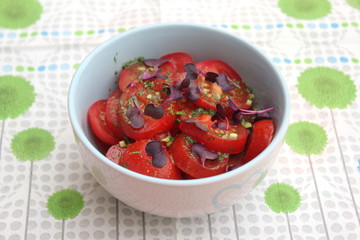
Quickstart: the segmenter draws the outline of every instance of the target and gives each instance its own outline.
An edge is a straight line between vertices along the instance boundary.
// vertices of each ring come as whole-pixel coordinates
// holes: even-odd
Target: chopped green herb
[[[211,109],[207,109],[199,107],[195,109],[190,115],[191,118],[196,117],[202,115],[211,115],[211,116],[215,114],[216,113],[215,111]]]
[[[139,57],[135,57],[135,58],[126,62],[122,64],[122,69],[123,69],[137,62],[143,62],[145,58],[140,56]]]
[[[175,121],[175,122],[179,124],[180,122],[181,124],[181,120],[177,118]]]
[[[133,152],[129,153],[131,154],[139,154],[141,152],[139,151],[135,151]]]
[[[115,76],[118,75],[118,71],[115,71],[114,74]]]
[[[166,74],[168,76],[170,76],[172,72],[171,71],[167,71]]]
[[[193,140],[190,136],[185,136],[185,139],[192,144],[196,142],[197,141]]]
[[[144,86],[148,89],[152,89],[153,85],[154,87],[154,82],[147,80],[148,81],[144,81]]]
[[[231,146],[229,150],[230,152],[233,151],[234,148],[232,147]]]
[[[177,110],[176,115],[181,116],[182,116],[186,114],[185,111],[178,111]]]
[[[246,90],[248,93],[253,93],[253,89],[249,87],[247,87]]]
[[[170,88],[166,87],[165,86],[162,90],[166,95],[170,95],[171,91],[170,93]]]
[[[114,63],[117,63],[118,52],[117,54],[117,51],[113,59]]]
[[[172,106],[170,108],[170,114],[174,116],[175,116],[175,113]]]
[[[146,93],[145,92],[144,90],[141,91],[137,93],[139,96],[140,96]]]

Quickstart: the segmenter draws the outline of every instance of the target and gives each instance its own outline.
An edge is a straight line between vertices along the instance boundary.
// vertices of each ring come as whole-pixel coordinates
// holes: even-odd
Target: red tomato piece
[[[244,161],[245,163],[251,160],[261,153],[270,143],[272,140],[274,132],[274,128],[273,121],[270,119],[265,119],[257,121],[253,124],[253,126],[252,131],[249,138],[248,145],[246,149],[243,162]]]
[[[106,157],[113,162],[117,164],[119,164],[121,159],[123,155],[126,150],[126,147],[120,147],[119,144],[114,144],[116,145],[111,146],[106,153]]]
[[[155,167],[152,163],[152,156],[148,155],[145,150],[146,146],[150,141],[148,140],[142,140],[129,145],[128,146],[123,156],[120,160],[120,165],[138,173],[154,177],[168,179],[182,179],[181,173],[180,173],[179,169],[175,166],[171,157],[167,150],[164,150],[164,154],[166,155],[168,159],[165,165],[161,168]]]
[[[119,139],[123,139],[124,135],[124,134],[120,126],[118,119],[119,119],[118,114],[120,107],[119,100],[122,93],[119,89],[114,89],[110,94],[107,100],[105,115],[105,119],[106,123],[109,128]]]
[[[205,147],[209,149],[217,152],[228,153],[238,153],[242,152],[245,146],[247,139],[248,134],[246,129],[240,125],[229,125],[229,128],[226,130],[216,128],[212,128],[213,123],[210,115],[201,115],[194,118],[199,120],[202,125],[206,126],[208,130],[207,132],[200,129],[193,123],[181,122],[179,126],[183,133],[184,133],[200,143],[204,144]]]
[[[224,73],[230,80],[230,84],[237,87],[231,91],[223,92],[221,88],[217,83],[213,83],[205,81],[205,77],[200,73],[196,82],[201,90],[200,97],[195,103],[197,105],[204,108],[216,110],[216,104],[219,103],[224,107],[227,112],[230,112],[231,110],[228,104],[228,98],[230,97],[232,100],[239,108],[248,109],[251,107],[251,99],[249,99],[249,93],[246,85],[236,71],[230,66],[224,62],[217,60],[208,60],[196,64],[197,69],[198,69],[205,73],[210,72],[214,72],[218,74]]]
[[[99,100],[90,106],[88,113],[88,118],[91,130],[93,131],[94,135],[98,138],[104,143],[108,145],[113,145],[118,143],[121,139],[115,136],[111,130],[108,127],[105,121],[105,115],[107,100]]]
[[[192,57],[188,54],[183,52],[175,52],[173,53],[172,53],[162,56],[161,59],[169,59],[169,61],[167,63],[163,64],[163,67],[167,69],[165,70],[171,69],[167,67],[171,64],[174,66],[176,71],[182,73],[180,72],[185,72],[184,70],[184,66],[188,63],[194,63],[194,61]]]
[[[151,72],[155,71],[153,67],[146,66],[143,62],[136,62],[127,67],[120,72],[119,81],[119,89],[123,92],[125,92],[128,87],[131,83],[141,82],[145,83],[145,82],[149,85],[151,85],[151,88],[156,91],[160,91],[164,87],[163,83],[169,83],[173,82],[170,79],[171,74],[172,74],[176,72],[175,67],[174,65],[170,64],[165,68],[162,66],[167,63],[160,65],[161,70],[159,74],[167,76],[169,76],[167,81],[163,79],[157,78],[153,78],[145,80],[141,79],[141,77],[145,70]]]
[[[183,99],[181,100],[176,101],[177,106],[178,109],[177,116],[179,120],[183,121],[183,120],[191,118],[190,116],[193,112],[198,106],[193,103],[186,101],[188,100]]]
[[[170,146],[169,151],[173,158],[176,166],[182,171],[187,174],[195,178],[203,178],[217,175],[225,172],[227,167],[228,157],[223,157],[220,161],[219,159],[211,160],[206,160],[203,167],[199,157],[195,156],[192,152],[191,147],[192,143],[186,139],[186,135],[180,133],[175,139],[172,145]]]
[[[137,140],[148,139],[152,137],[156,134],[160,132],[165,132],[170,130],[174,126],[176,118],[175,114],[177,110],[174,100],[163,107],[164,111],[164,116],[159,119],[155,119],[149,116],[144,115],[144,109],[147,104],[153,104],[157,107],[161,106],[164,100],[161,97],[159,93],[146,88],[140,83],[133,87],[128,88],[122,95],[120,98],[120,102],[119,121],[123,131],[125,135],[133,139]],[[133,128],[129,120],[126,115],[127,109],[134,106],[133,100],[134,96],[142,112],[141,115],[145,121],[144,126],[140,128]]]

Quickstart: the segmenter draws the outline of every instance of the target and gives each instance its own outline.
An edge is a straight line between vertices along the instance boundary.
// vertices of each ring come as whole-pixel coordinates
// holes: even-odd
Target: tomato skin
[[[245,152],[244,158],[243,162],[247,162],[251,160],[261,153],[270,143],[272,140],[274,133],[274,125],[272,120],[270,119],[265,119],[257,121],[253,124],[253,128],[249,138],[248,145]]]
[[[217,175],[225,172],[227,167],[228,157],[221,161],[217,160],[206,160],[204,167],[203,167],[199,157],[193,156],[191,148],[191,142],[187,141],[184,134],[178,134],[173,143],[169,148],[169,152],[172,156],[177,167],[186,174],[194,178],[203,178]]]
[[[125,92],[128,87],[130,83],[134,82],[138,82],[140,78],[140,76],[143,70],[147,69],[146,68],[145,64],[141,62],[138,62],[134,63],[124,69],[122,69],[119,76],[119,80],[118,85],[119,83],[119,89],[123,92]]]
[[[152,103],[156,106],[160,106],[163,100],[158,96],[156,96],[155,92],[144,88],[142,84],[139,84],[135,86],[128,88],[126,92],[124,92],[120,98],[120,104],[121,108],[119,116],[119,122],[123,131],[125,135],[133,139],[137,140],[148,139],[152,137],[156,134],[160,132],[165,132],[170,130],[174,126],[176,118],[175,114],[177,110],[176,104],[172,101],[164,106],[164,116],[160,119],[153,119],[152,117],[142,114],[142,116],[145,120],[145,123],[143,127],[136,129],[131,126],[126,115],[126,112],[128,108],[127,105],[134,106],[132,101],[132,97],[136,97],[142,111],[144,111],[145,105]],[[155,96],[154,100],[150,100],[146,97],[150,95]],[[144,92],[141,94],[139,93]]]
[[[226,63],[222,61],[218,60],[207,60],[196,64],[197,69],[198,69],[205,73],[210,72],[214,72],[218,74],[223,73],[233,82],[235,82],[240,88],[237,87],[233,90],[227,92],[223,92],[218,84],[205,81],[205,77],[200,74],[195,82],[198,84],[201,91],[199,99],[194,103],[197,105],[204,108],[216,110],[216,104],[219,103],[224,107],[226,112],[232,111],[228,105],[228,98],[230,97],[233,101],[239,108],[248,109],[252,106],[248,104],[249,94],[247,90],[247,86],[243,80],[233,68]],[[204,93],[204,89],[210,90],[207,94]]]
[[[146,153],[145,148],[149,140],[141,140],[129,145],[128,146],[121,159],[119,165],[120,165],[138,173],[154,177],[168,179],[183,179],[179,170],[174,164],[172,159],[169,153],[164,149],[164,153],[168,158],[168,160],[164,166],[160,168],[155,167],[152,163],[152,157]]]
[[[162,84],[172,82],[172,80],[170,79],[172,75],[176,73],[175,65],[169,63],[169,64],[165,66],[166,63],[160,65],[161,70],[159,74],[168,76],[169,81],[166,78],[166,80],[158,78],[153,78],[145,80],[142,80],[141,77],[145,70],[154,68],[146,66],[143,62],[136,62],[127,67],[120,72],[119,80],[118,85],[119,83],[119,89],[124,93],[129,86],[129,84],[139,82],[143,83],[144,82],[150,82],[154,84],[153,89],[156,91],[161,91],[161,89],[165,86]]]
[[[120,147],[119,144],[115,144],[108,149],[106,153],[106,157],[113,162],[117,164],[119,164],[122,157],[126,150],[126,147]]]
[[[211,120],[211,116],[207,115],[202,115],[194,118],[199,120],[203,125],[207,126],[209,132],[206,132],[200,129],[192,123],[181,122],[179,126],[181,130],[184,134],[188,135],[195,140],[203,144],[207,148],[216,152],[227,153],[231,153],[233,154],[242,152],[245,146],[247,139],[248,135],[247,131],[243,126],[239,125],[229,125],[229,131],[237,133],[237,139],[222,138],[216,131],[220,131],[222,130],[212,128],[213,123]]]
[[[173,69],[168,65],[173,65],[175,69],[176,72],[180,73],[184,73],[184,66],[188,63],[194,63],[194,61],[192,57],[188,54],[183,52],[176,52],[168,54],[167,54],[161,57],[161,59],[168,59],[170,60],[161,66],[164,68],[168,71],[168,70]]]
[[[95,136],[104,143],[108,145],[113,145],[118,143],[121,139],[115,136],[111,130],[108,127],[105,121],[105,115],[107,100],[102,99],[96,102],[91,105],[88,111],[88,119],[90,127]]]
[[[114,89],[110,94],[107,100],[105,115],[105,120],[108,127],[119,139],[123,139],[124,138],[124,134],[119,124],[118,118],[118,113],[120,109],[119,100],[122,93],[119,89]]]

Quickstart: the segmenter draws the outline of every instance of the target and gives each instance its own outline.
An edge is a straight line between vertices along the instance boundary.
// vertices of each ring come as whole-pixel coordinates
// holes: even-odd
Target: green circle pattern
[[[286,134],[285,141],[290,147],[294,151],[300,154],[307,155],[317,154],[321,153],[324,149],[327,143],[328,138],[326,132],[320,125],[309,122],[303,121],[301,122],[294,123],[289,126]]]
[[[296,211],[299,207],[301,203],[301,197],[298,191],[290,185],[283,183],[276,183],[269,186],[265,192],[265,202],[269,207],[271,209],[275,212],[278,213],[290,213]]]
[[[331,3],[327,0],[279,0],[278,5],[282,12],[287,15],[294,18],[298,19],[307,20],[312,20],[324,17],[330,13],[331,9]]]
[[[16,158],[22,161],[31,161],[42,160],[49,156],[52,151],[54,150],[55,146],[55,142],[54,138],[49,131],[39,128],[30,128],[20,132],[16,134],[13,138],[11,142],[11,149]]]
[[[35,99],[34,87],[25,79],[21,77],[17,76],[6,75],[4,76],[0,76],[0,120],[4,120],[8,118],[16,118],[20,115],[24,113],[34,103]]]
[[[341,71],[334,69],[326,67],[315,67],[306,69],[298,78],[298,82],[297,87],[300,94],[311,104],[319,108],[327,107],[331,109],[339,108],[340,109],[344,109],[354,101],[356,97],[356,87],[353,80],[351,80],[350,76]]]
[[[84,200],[82,194],[81,195],[78,191],[71,189],[65,189],[57,192],[52,195],[48,198],[47,204],[46,206],[50,215],[59,220],[65,220],[70,218],[70,219],[74,218],[80,213],[84,206]]]
[[[360,10],[360,0],[347,0],[347,3],[351,6],[355,8]]]
[[[0,27],[11,29],[16,29],[25,28],[35,23],[40,17],[43,11],[42,5],[40,4],[38,0],[1,0],[0,9]]]

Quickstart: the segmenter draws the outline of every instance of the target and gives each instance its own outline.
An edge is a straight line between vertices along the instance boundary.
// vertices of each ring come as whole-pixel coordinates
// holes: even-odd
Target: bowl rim
[[[86,56],[80,64],[73,76],[69,87],[67,104],[68,106],[68,114],[73,129],[79,139],[90,152],[106,165],[128,176],[144,182],[153,183],[161,185],[176,187],[189,187],[225,181],[237,175],[242,174],[261,162],[262,158],[270,153],[278,144],[282,144],[283,139],[285,136],[290,117],[290,100],[289,91],[287,87],[285,79],[278,69],[273,64],[269,57],[256,46],[252,44],[247,40],[234,34],[221,29],[216,28],[205,25],[190,23],[156,23],[138,27],[112,37],[99,45]],[[200,179],[176,180],[162,179],[144,175],[124,168],[108,159],[96,149],[86,136],[83,130],[81,129],[79,121],[75,118],[76,114],[72,102],[76,95],[75,89],[77,88],[79,76],[84,72],[86,66],[98,52],[100,52],[105,48],[115,42],[130,35],[137,34],[142,31],[154,28],[175,28],[173,27],[193,28],[205,31],[209,31],[215,34],[225,35],[238,41],[240,41],[245,45],[250,48],[267,62],[271,69],[278,78],[283,93],[285,97],[283,121],[278,130],[277,134],[272,140],[268,147],[255,158],[240,167],[228,172],[218,175]]]

